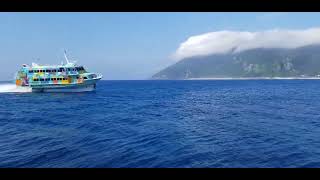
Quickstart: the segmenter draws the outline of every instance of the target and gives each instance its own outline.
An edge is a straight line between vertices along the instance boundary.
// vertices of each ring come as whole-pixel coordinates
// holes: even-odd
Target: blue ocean
[[[320,167],[320,80],[222,80],[158,81],[146,80],[144,81],[102,81],[98,83],[96,91],[80,93],[24,93],[10,92],[0,93],[0,167],[109,167],[114,168],[123,167],[136,168],[145,167],[149,168],[204,167]]]

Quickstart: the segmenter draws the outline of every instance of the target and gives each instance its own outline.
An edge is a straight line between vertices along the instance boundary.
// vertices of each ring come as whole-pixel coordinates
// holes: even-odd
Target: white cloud
[[[320,43],[320,28],[311,28],[309,29],[299,30],[295,30],[277,29],[257,32],[239,31],[217,31],[189,37],[185,42],[181,43],[179,47],[174,54],[173,57],[176,60],[180,60],[184,58],[196,56],[225,53],[230,52],[233,48],[234,52],[238,52],[251,49],[260,48],[295,48]]]

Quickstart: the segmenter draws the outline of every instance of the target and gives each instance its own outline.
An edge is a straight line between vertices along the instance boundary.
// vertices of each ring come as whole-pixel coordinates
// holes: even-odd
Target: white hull
[[[76,87],[55,88],[51,88],[37,89],[39,88],[35,89],[32,89],[32,92],[87,92],[94,91],[95,89],[95,84],[93,84],[89,85]]]

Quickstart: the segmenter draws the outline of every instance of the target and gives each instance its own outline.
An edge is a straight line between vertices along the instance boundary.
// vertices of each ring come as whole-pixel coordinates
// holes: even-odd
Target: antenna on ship
[[[66,50],[64,50],[64,56],[66,60],[67,64],[69,64],[69,61],[66,54]]]

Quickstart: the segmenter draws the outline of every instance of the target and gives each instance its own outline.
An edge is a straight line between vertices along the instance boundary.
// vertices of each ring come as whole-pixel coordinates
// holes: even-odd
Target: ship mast
[[[64,56],[67,63],[68,65],[69,63],[69,61],[66,54],[66,50],[64,50]]]
[[[75,66],[77,61],[72,61],[70,62],[67,56],[66,51],[65,49],[64,52],[64,56],[67,63],[67,65]]]

